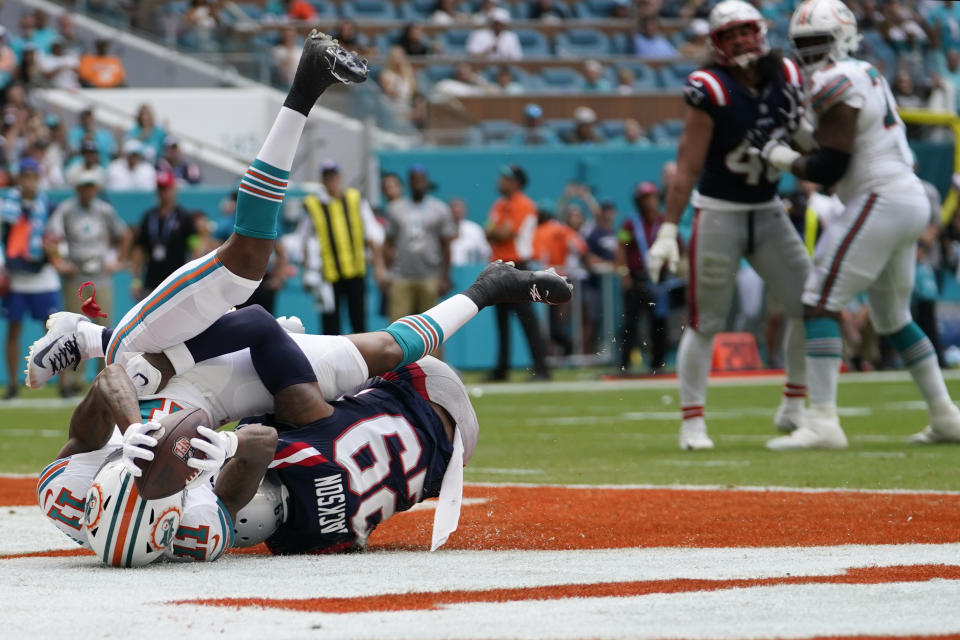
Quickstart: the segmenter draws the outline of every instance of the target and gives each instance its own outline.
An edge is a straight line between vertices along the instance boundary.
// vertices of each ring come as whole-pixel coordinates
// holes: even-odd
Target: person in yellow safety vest
[[[325,161],[321,169],[321,180],[324,188],[321,193],[307,195],[303,202],[306,215],[301,221],[300,232],[304,240],[304,287],[316,295],[321,313],[321,325],[324,334],[341,335],[341,308],[345,304],[348,309],[351,331],[357,333],[366,332],[366,248],[371,250],[375,278],[381,289],[386,281],[386,272],[382,251],[384,232],[367,201],[356,188],[343,189],[339,165],[332,161]]]

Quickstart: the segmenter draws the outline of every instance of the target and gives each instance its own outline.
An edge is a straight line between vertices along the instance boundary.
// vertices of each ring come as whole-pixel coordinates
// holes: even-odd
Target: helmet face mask
[[[709,16],[710,29],[708,43],[708,48],[712,59],[720,65],[746,68],[769,52],[770,48],[766,38],[767,29],[766,22],[756,8],[741,0],[725,0],[714,7]]]
[[[856,17],[841,0],[808,0],[797,8],[791,19],[789,29],[789,38],[792,43],[800,64],[806,74],[811,74],[831,63],[835,63],[848,58],[856,51],[862,38],[857,29]]]

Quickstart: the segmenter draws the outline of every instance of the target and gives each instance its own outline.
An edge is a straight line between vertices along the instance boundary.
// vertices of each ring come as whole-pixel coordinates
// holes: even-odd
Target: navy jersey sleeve
[[[730,104],[730,99],[726,88],[718,76],[709,70],[697,70],[688,75],[684,87],[684,97],[687,104],[695,108],[701,109],[712,115]]]

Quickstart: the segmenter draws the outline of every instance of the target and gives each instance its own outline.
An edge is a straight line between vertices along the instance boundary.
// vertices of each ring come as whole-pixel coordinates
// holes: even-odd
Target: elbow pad
[[[804,173],[807,179],[825,186],[830,186],[836,183],[845,173],[850,163],[851,154],[828,147],[823,147],[816,153],[806,158],[804,169]]]

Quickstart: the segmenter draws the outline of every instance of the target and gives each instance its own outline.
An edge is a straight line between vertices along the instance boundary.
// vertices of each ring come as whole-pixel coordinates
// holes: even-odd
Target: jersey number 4
[[[749,140],[744,140],[727,154],[724,159],[726,168],[732,173],[743,176],[747,186],[758,186],[762,175],[766,182],[775,182],[779,176],[779,171],[774,167],[767,164],[756,152],[750,153],[751,146]]]
[[[402,448],[398,456],[405,478],[407,498],[417,501],[422,492],[426,470],[413,474],[421,458],[422,446],[415,431],[408,421],[402,417],[385,415],[359,422],[343,433],[334,444],[335,462],[348,472],[350,491],[359,496],[367,496],[360,504],[351,522],[354,531],[362,541],[370,532],[369,519],[379,511],[381,523],[392,516],[397,509],[397,493],[385,484],[390,474],[392,457],[388,441],[391,437],[398,439]],[[359,454],[366,450],[373,463],[362,467],[358,460]]]

